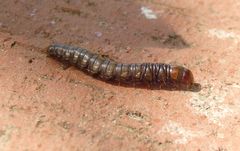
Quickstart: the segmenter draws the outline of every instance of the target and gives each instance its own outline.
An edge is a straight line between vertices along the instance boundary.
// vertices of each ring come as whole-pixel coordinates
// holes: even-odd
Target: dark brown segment
[[[134,77],[136,81],[140,81],[141,79],[141,64],[136,64],[135,69],[135,76]]]
[[[127,64],[122,64],[120,76],[121,81],[122,80],[129,80],[130,76],[129,71],[129,65]]]
[[[69,62],[72,64],[74,64],[74,56],[77,51],[77,48],[73,47],[69,47],[69,49],[68,47],[70,55],[69,58]]]
[[[105,77],[105,73],[109,63],[110,63],[110,60],[105,59],[99,68],[100,73],[100,77],[104,79],[106,78],[107,80],[107,77]]]
[[[90,59],[93,55],[93,54],[87,51],[86,51],[84,56],[81,62],[81,68],[86,68],[88,65],[88,63]]]
[[[166,64],[165,63],[166,68],[166,72],[167,78],[166,79],[167,81],[171,81],[171,66]]]
[[[91,72],[94,74],[96,74],[100,72],[100,68],[102,64],[104,61],[104,59],[102,57],[98,56],[96,60],[95,59],[93,66],[92,64],[92,68]]]
[[[151,82],[153,80],[152,75],[152,68],[151,64],[147,63],[146,66],[144,77],[144,81]]]
[[[88,72],[92,74],[96,74],[98,72],[96,70],[92,70],[94,69],[94,64],[96,60],[97,60],[99,55],[95,54],[89,59],[88,66]]]
[[[68,48],[70,54],[69,58],[69,62],[73,64],[73,63],[72,60],[73,62],[74,53],[77,51],[75,49],[77,48],[71,47]]]
[[[156,64],[151,64],[152,70],[152,83],[156,83],[156,74],[155,76],[156,70]]]
[[[79,57],[82,50],[83,49],[78,49],[80,48],[76,49],[75,50],[73,56],[71,60],[72,63],[75,64],[76,64],[78,60],[78,56]]]
[[[157,76],[156,74],[157,79],[157,83],[161,83],[159,84],[164,83],[165,83],[165,79],[166,75],[165,77],[165,71],[164,64],[158,64],[157,67]]]
[[[146,63],[142,63],[144,64],[141,64],[141,69],[140,70],[141,72],[140,77],[140,81],[144,81],[145,79],[146,67]]]
[[[139,82],[141,79],[141,64],[130,64],[129,67],[129,72],[130,80],[132,80],[135,84],[135,82]]]
[[[156,76],[155,82],[158,83],[159,82],[159,78],[158,73],[159,75],[160,65],[159,64],[155,64],[155,78]]]
[[[135,80],[136,70],[136,64],[130,64],[129,66],[130,78],[133,82],[137,81]]]
[[[104,77],[105,75],[106,79],[112,79],[114,76],[113,72],[114,73],[115,66],[116,68],[116,63],[112,61],[110,61],[106,69]]]
[[[70,50],[69,50],[65,48],[63,48],[63,59],[66,61],[68,61],[70,57]]]
[[[83,58],[85,55],[87,51],[88,50],[84,49],[80,52],[79,58],[78,56],[77,64],[76,64],[78,68],[80,68],[81,70],[82,66],[81,65]]]
[[[115,80],[120,81],[121,79],[121,75],[122,65],[124,64],[120,63],[117,63],[113,74],[114,74]]]
[[[162,80],[164,84],[165,86],[166,84],[167,74],[167,70],[165,64],[162,64]]]

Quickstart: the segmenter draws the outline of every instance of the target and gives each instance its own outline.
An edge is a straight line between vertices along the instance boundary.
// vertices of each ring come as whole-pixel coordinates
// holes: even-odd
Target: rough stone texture
[[[6,151],[17,150],[21,151],[44,150],[48,151],[113,150],[155,150],[234,151],[239,150],[240,132],[240,103],[239,99],[240,93],[239,44],[240,40],[239,17],[240,0],[223,0],[219,2],[212,0],[205,1],[199,0],[192,1],[186,0],[133,0],[43,0],[39,1],[33,0],[9,0],[5,1],[1,0],[0,11],[0,151]],[[46,47],[53,42],[65,43],[88,48],[95,52],[99,52],[119,61],[128,63],[137,62],[162,62],[183,65],[189,68],[193,71],[195,78],[203,87],[200,92],[194,92],[155,90],[118,86],[99,81],[85,74],[73,67],[63,70],[62,64],[46,56]],[[157,18],[147,19],[141,11],[142,7],[149,9]]]

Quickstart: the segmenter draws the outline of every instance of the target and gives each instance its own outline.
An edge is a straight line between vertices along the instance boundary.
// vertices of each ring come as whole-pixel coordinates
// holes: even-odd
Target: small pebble
[[[95,32],[96,37],[98,37],[98,38],[102,36],[102,33],[100,32]]]

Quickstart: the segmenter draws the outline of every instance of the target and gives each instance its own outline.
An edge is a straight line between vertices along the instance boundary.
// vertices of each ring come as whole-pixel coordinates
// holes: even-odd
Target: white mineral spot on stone
[[[142,6],[141,9],[141,13],[148,19],[157,19],[157,17],[155,13],[150,9],[146,7]]]
[[[231,90],[230,86],[223,86],[219,83],[217,84],[212,84],[208,86],[208,88],[202,90],[198,93],[193,93],[193,95],[189,102],[189,108],[191,108],[193,112],[197,113],[195,114],[205,115],[208,119],[210,122],[220,125],[218,126],[222,126],[223,125],[222,120],[228,116],[233,116],[238,111],[234,109],[239,107],[237,106],[234,107],[224,102],[227,95]]]
[[[233,32],[229,32],[224,30],[213,28],[214,29],[209,29],[208,32],[210,37],[215,37],[219,39],[225,40],[226,39],[231,39],[235,41],[235,42],[239,42],[240,38],[240,36],[237,34]]]
[[[222,133],[217,133],[217,137],[223,139],[224,138],[224,134]]]
[[[234,83],[232,86],[233,88],[237,88],[240,89],[240,85],[238,83]]]
[[[194,138],[199,137],[201,137],[207,135],[203,132],[199,131],[195,131],[189,130],[185,128],[179,123],[172,121],[170,121],[164,125],[163,128],[157,133],[168,133],[174,136],[178,136],[180,138],[177,138],[174,142],[177,144],[186,144],[191,140]]]
[[[30,12],[30,16],[35,16],[37,11],[37,9],[33,9],[31,13]]]
[[[0,141],[0,150],[4,150],[4,146],[6,146],[6,145],[11,139],[12,135],[17,133],[19,130],[19,129],[13,126],[6,126],[2,129],[4,129],[2,133],[4,134],[1,134]]]

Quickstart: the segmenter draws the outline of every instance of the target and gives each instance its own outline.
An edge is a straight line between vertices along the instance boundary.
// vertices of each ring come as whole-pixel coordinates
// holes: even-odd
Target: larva
[[[111,81],[118,81],[126,83],[147,83],[152,86],[156,86],[160,88],[169,88],[187,90],[198,91],[200,88],[200,84],[194,82],[193,74],[190,70],[181,66],[174,66],[169,64],[159,63],[146,63],[138,64],[140,63],[127,64],[119,63],[111,59],[98,54],[95,54],[85,49],[81,48],[58,44],[53,44],[48,47],[48,54],[51,56],[68,62],[85,72],[96,77],[98,77],[104,80]]]

